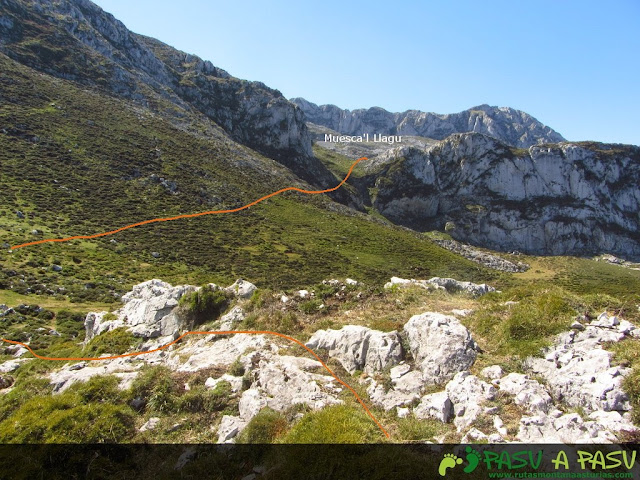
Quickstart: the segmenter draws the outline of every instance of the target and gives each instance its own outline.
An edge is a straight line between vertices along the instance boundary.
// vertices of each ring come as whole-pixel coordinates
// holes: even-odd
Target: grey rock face
[[[326,349],[331,357],[337,358],[347,371],[352,374],[355,370],[362,370],[368,373],[373,373],[384,369],[389,366],[399,363],[402,359],[402,350],[400,338],[395,331],[386,333],[355,325],[348,325],[339,330],[318,330],[305,345],[313,349]]]
[[[426,395],[422,398],[420,404],[412,411],[417,418],[433,418],[445,423],[449,421],[453,415],[453,405],[446,391]]]
[[[225,288],[225,291],[236,296],[236,297],[245,299],[250,298],[257,289],[255,285],[247,281],[242,279],[238,279],[235,283]]]
[[[526,151],[516,151],[492,138],[475,133],[454,135],[428,148],[399,147],[379,158],[380,166],[369,178],[370,185],[378,188],[373,204],[384,216],[397,223],[420,229],[447,229],[455,239],[498,250],[550,255],[610,253],[630,258],[640,258],[640,242],[637,235],[640,223],[637,213],[640,208],[640,147],[598,144],[588,142],[533,146]]]
[[[147,339],[151,338],[166,337],[172,340],[176,337],[182,325],[176,311],[180,297],[187,292],[195,290],[193,286],[178,286],[174,287],[167,283],[157,279],[153,279],[134,286],[132,290],[121,298],[125,306],[113,313],[118,317],[114,320],[104,321],[105,312],[96,313],[90,312],[85,319],[86,341],[90,340],[96,335],[123,326],[129,327],[133,334]]]
[[[522,417],[517,437],[519,441],[526,443],[610,443],[616,441],[616,437],[602,425],[594,421],[585,421],[576,413],[564,414],[556,410],[552,415],[540,415],[528,417]]]
[[[483,381],[466,371],[457,374],[446,386],[446,393],[453,406],[453,412],[455,416],[454,422],[459,432],[471,425],[484,411],[482,404],[488,400],[494,400],[497,391],[493,386]]]
[[[529,411],[535,414],[542,413],[548,413],[553,406],[552,398],[540,383],[527,377],[526,375],[517,373],[511,373],[497,381],[499,382],[500,390],[515,396],[515,403],[525,407]]]
[[[391,113],[379,107],[351,111],[341,109],[333,105],[316,105],[301,98],[290,99],[305,113],[305,117],[312,123],[326,127],[346,135],[372,134],[420,136],[441,140],[454,133],[475,132],[492,136],[501,140],[510,145],[521,148],[525,148],[535,144],[557,142],[565,140],[562,136],[524,112],[506,107],[491,107],[487,105],[481,105],[459,113],[443,115],[412,110],[401,113]]]
[[[405,325],[404,330],[411,348],[411,352],[416,362],[416,366],[422,371],[423,379],[427,384],[443,383],[453,378],[456,373],[466,370],[474,363],[477,353],[477,346],[467,329],[454,317],[432,312],[427,312],[422,314],[413,316]]]

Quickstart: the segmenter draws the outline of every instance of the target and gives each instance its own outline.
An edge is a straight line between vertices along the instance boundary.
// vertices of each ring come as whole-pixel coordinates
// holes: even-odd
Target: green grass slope
[[[0,80],[0,181],[0,296],[35,293],[78,302],[113,302],[133,284],[156,276],[175,283],[230,282],[238,276],[273,289],[314,283],[330,276],[350,276],[382,281],[393,275],[419,277],[445,274],[473,280],[492,279],[496,274],[453,255],[413,232],[372,221],[320,196],[287,193],[243,212],[147,225],[96,240],[31,246],[9,252],[9,246],[44,238],[98,233],[147,219],[241,206],[277,189],[301,183],[290,171],[217,133],[206,136],[179,129],[139,107],[36,72],[0,55],[0,67],[4,74]],[[190,130],[198,125],[195,117]]]

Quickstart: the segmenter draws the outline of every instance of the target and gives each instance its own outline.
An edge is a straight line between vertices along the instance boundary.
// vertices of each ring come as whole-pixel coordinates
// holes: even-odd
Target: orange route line
[[[318,355],[310,348],[300,341],[290,336],[281,333],[270,331],[189,331],[184,333],[174,340],[160,347],[146,351],[132,352],[118,355],[103,357],[52,357],[42,356],[34,352],[29,345],[21,342],[0,338],[1,341],[21,346],[29,350],[32,355],[39,359],[53,361],[91,361],[110,360],[147,354],[162,350],[178,342],[183,338],[189,335],[220,335],[243,334],[261,334],[272,335],[280,337],[295,343],[303,348],[317,359],[320,363],[330,374],[335,379],[352,393],[368,415],[376,424],[386,437],[391,438],[388,432],[377,419],[354,389],[349,385],[340,379]]]
[[[348,172],[344,178],[337,186],[322,190],[306,190],[295,187],[287,187],[271,193],[243,206],[232,209],[208,211],[191,214],[184,214],[172,217],[151,219],[128,225],[111,231],[90,235],[80,235],[63,238],[55,238],[39,240],[16,245],[9,248],[12,250],[39,244],[57,242],[65,242],[80,239],[91,239],[115,234],[128,229],[147,224],[176,220],[186,218],[191,218],[208,215],[230,213],[234,213],[251,207],[267,199],[288,191],[295,191],[310,195],[328,193],[337,190],[347,181],[356,165],[361,161],[367,160],[367,157],[361,157],[352,164]]]

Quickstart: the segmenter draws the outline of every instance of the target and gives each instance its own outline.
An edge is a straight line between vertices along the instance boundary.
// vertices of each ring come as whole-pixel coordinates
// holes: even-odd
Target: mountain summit
[[[519,148],[527,148],[533,145],[545,143],[556,143],[566,140],[558,133],[541,123],[533,117],[522,111],[507,107],[494,107],[487,105],[480,105],[458,113],[444,115],[413,110],[409,110],[402,113],[392,113],[378,107],[366,109],[346,110],[333,105],[317,105],[302,98],[294,98],[290,100],[301,108],[309,122],[331,129],[346,135],[372,134],[421,136],[441,140],[452,134],[472,132],[491,136],[511,146]]]

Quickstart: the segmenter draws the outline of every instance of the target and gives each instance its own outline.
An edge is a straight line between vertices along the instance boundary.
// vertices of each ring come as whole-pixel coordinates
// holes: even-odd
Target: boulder
[[[503,376],[503,371],[500,365],[492,365],[485,368],[481,370],[480,375],[489,380],[497,380]]]
[[[133,365],[128,359],[119,359],[102,362],[94,362],[103,364],[99,366],[86,366],[82,368],[78,368],[78,364],[70,365],[49,374],[50,383],[53,387],[53,394],[61,393],[77,382],[85,382],[95,376],[106,375],[114,375],[120,379],[118,386],[121,390],[127,389],[138,374],[138,369],[142,364]]]
[[[176,339],[183,324],[176,311],[179,299],[187,292],[194,291],[196,287],[184,285],[175,287],[158,279],[153,279],[134,286],[132,290],[122,297],[123,307],[112,313],[117,317],[113,320],[104,321],[106,312],[90,312],[85,319],[85,327],[86,333],[85,342],[102,333],[123,326],[129,327],[134,335],[147,339],[160,337],[168,341]]]
[[[140,427],[139,431],[142,432],[153,430],[157,427],[160,421],[160,417],[152,417]]]
[[[232,443],[234,438],[245,428],[248,422],[239,417],[235,416],[225,415],[222,419],[217,431],[218,434],[217,443]]]
[[[169,366],[173,366],[178,372],[194,372],[205,368],[216,367],[228,367],[239,357],[249,350],[260,352],[270,351],[272,345],[265,335],[236,334],[229,336],[221,336],[213,335],[202,338],[195,342],[184,345],[180,350],[180,355],[172,355],[168,362]],[[185,362],[181,361],[181,357],[186,355],[190,356]]]
[[[183,285],[174,287],[167,283],[156,279],[154,279],[134,286],[131,292],[125,294],[122,298],[124,305],[117,313],[119,319],[124,321],[126,325],[130,327],[134,335],[144,338],[169,337],[176,338],[182,325],[180,320],[175,310],[181,297],[187,292],[194,291],[195,287]]]
[[[445,390],[448,397],[453,405],[453,412],[455,416],[454,422],[459,432],[472,424],[484,411],[482,406],[486,401],[495,399],[496,389],[491,385],[483,381],[466,371],[457,374],[446,386]]]
[[[314,373],[323,367],[318,361],[307,358],[283,355],[263,355],[254,371],[256,382],[252,388],[258,388],[266,401],[266,405],[277,411],[283,411],[297,404],[303,404],[315,410],[324,408],[325,406],[343,403],[335,396],[342,390],[334,385],[335,380],[332,376]]]
[[[258,388],[253,387],[243,392],[241,396],[238,407],[239,409],[240,417],[247,422],[252,418],[263,408],[267,406],[267,402],[266,398]]]
[[[85,338],[84,342],[88,343],[91,339],[100,334],[113,329],[124,326],[124,321],[118,319],[105,321],[104,318],[109,312],[89,312],[85,318],[84,322],[85,330]]]
[[[563,414],[559,411],[554,415],[543,414],[521,418],[517,439],[524,443],[564,443],[569,444],[584,443],[611,443],[616,441],[616,437],[598,422],[592,421],[585,422],[577,413]]]
[[[453,405],[446,391],[443,391],[423,396],[418,406],[416,406],[413,412],[416,417],[421,419],[428,418],[433,418],[445,423],[449,421],[453,415]]]
[[[247,317],[244,311],[241,307],[235,306],[227,313],[221,317],[219,329],[222,331],[227,331],[232,330]]]
[[[400,407],[405,407],[410,405],[420,398],[419,392],[415,391],[414,392],[400,391],[394,388],[386,389],[385,386],[378,383],[371,378],[367,378],[367,382],[369,385],[367,389],[367,393],[370,399],[373,404],[382,408],[387,411]]]
[[[239,298],[247,299],[251,297],[257,289],[255,285],[243,279],[239,279],[231,285],[225,288],[224,290],[229,293],[234,295]]]
[[[524,407],[530,412],[535,414],[542,413],[547,413],[553,408],[553,402],[551,397],[543,386],[538,382],[529,378],[527,375],[516,373],[511,373],[497,381],[499,382],[500,390],[515,396],[514,400],[516,404]]]
[[[396,331],[384,332],[373,330],[362,326],[348,325],[339,330],[320,330],[315,333],[306,344],[311,349],[326,349],[331,357],[337,359],[349,373],[354,373],[357,369],[369,373],[374,373],[401,362],[403,355],[400,339]]]
[[[404,331],[409,343],[416,365],[422,372],[424,382],[430,384],[444,383],[454,377],[456,373],[466,370],[474,363],[477,355],[477,346],[469,332],[455,317],[433,312],[427,312],[422,314],[413,316],[404,326]]]

